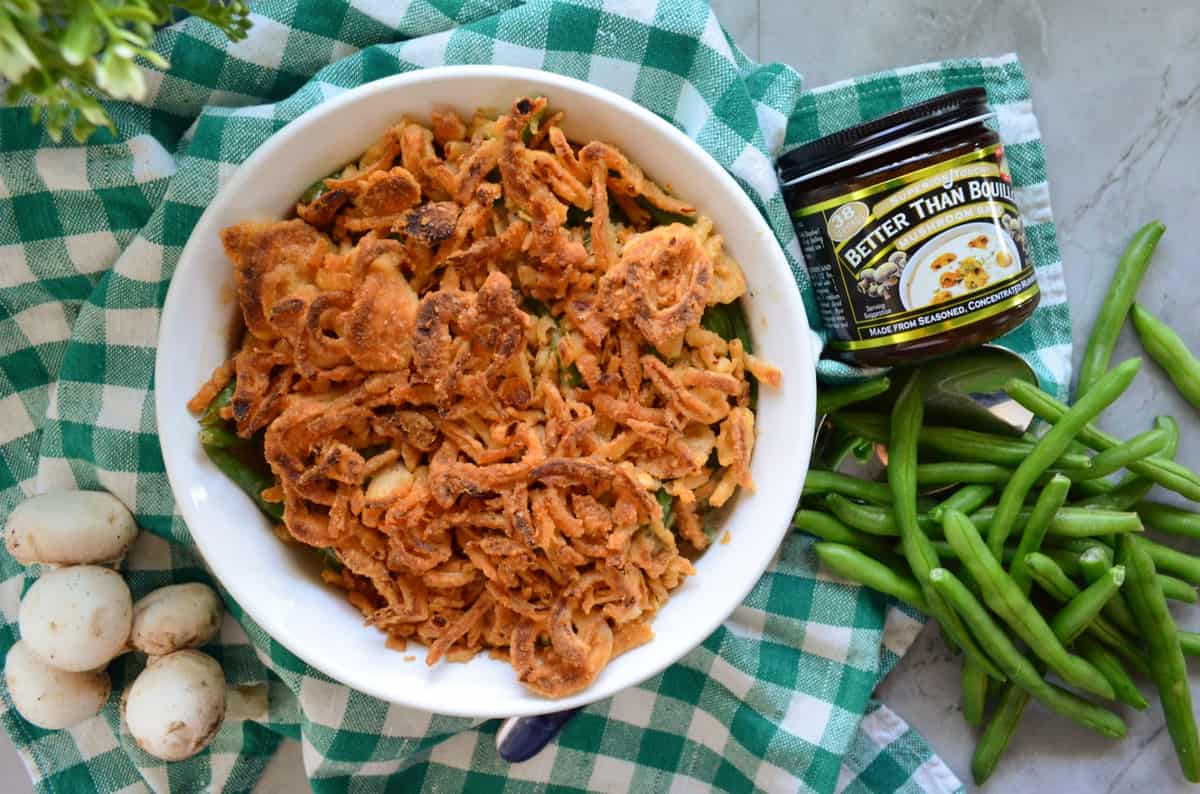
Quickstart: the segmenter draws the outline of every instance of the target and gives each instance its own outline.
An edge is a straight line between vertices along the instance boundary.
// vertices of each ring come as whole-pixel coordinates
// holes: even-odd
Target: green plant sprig
[[[121,100],[139,100],[145,97],[146,85],[137,61],[165,70],[170,64],[151,48],[156,27],[172,21],[174,9],[210,22],[235,42],[245,37],[250,25],[248,4],[242,0],[184,0],[178,3],[167,0],[10,0],[0,6],[0,77],[9,84],[4,95],[5,103],[31,102],[33,122],[43,121],[50,137],[57,142],[68,127],[77,141],[83,142],[100,126],[114,131],[113,121],[99,100],[99,95]]]

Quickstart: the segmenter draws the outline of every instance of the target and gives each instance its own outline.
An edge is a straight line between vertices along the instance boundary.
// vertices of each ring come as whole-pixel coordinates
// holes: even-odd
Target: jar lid
[[[902,109],[804,144],[784,154],[777,163],[778,176],[785,185],[851,159],[863,160],[877,150],[894,147],[889,145],[902,140],[929,136],[945,129],[984,120],[990,116],[985,88],[972,87],[952,92]]]

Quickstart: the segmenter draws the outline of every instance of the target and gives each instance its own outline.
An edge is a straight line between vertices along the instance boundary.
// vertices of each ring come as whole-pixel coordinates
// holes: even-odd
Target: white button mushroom
[[[221,600],[213,589],[202,583],[188,583],[164,587],[152,592],[136,602],[133,607],[133,619],[130,643],[134,648],[152,656],[165,655],[181,649],[200,646],[215,636],[219,628],[223,610]]]
[[[97,566],[76,566],[49,571],[36,581],[26,594],[20,605],[19,624],[22,638],[43,660],[59,669],[78,672],[101,668],[125,650],[132,623],[132,600],[129,589],[121,576],[111,569]]]
[[[61,491],[42,494],[19,504],[10,514],[6,527],[6,545],[10,555],[23,564],[40,563],[54,565],[98,564],[114,563],[122,559],[136,537],[138,529],[131,514],[119,500],[105,492],[81,491]]]
[[[98,713],[107,701],[111,688],[109,677],[104,671],[78,673],[60,670],[47,664],[31,650],[27,642],[19,641],[9,651],[5,660],[5,681],[16,710],[28,721],[44,729],[55,730],[70,727]]]
[[[196,754],[209,743],[220,727],[226,709],[226,695],[224,678],[220,665],[212,658],[196,650],[182,650],[160,657],[154,657],[127,691],[122,703],[123,716],[129,732],[139,747],[158,758],[169,761],[182,760]]]

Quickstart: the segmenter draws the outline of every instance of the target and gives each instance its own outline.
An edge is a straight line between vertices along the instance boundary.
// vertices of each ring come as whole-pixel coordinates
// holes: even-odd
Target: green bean
[[[1048,557],[1068,576],[1074,578],[1078,578],[1080,574],[1078,558],[1078,554],[1064,549],[1056,548],[1042,548],[1041,553]]]
[[[900,530],[903,551],[916,579],[921,586],[931,615],[936,619],[951,642],[962,650],[971,661],[996,680],[1004,680],[1005,676],[983,652],[956,612],[950,608],[929,582],[930,571],[939,566],[938,556],[917,520],[917,486],[916,482],[917,436],[923,420],[923,407],[919,372],[908,379],[895,404],[891,422],[888,474],[888,485],[894,497],[894,509]]]
[[[1072,599],[1048,622],[1055,634],[1064,644],[1072,641],[1081,634],[1118,592],[1125,579],[1125,569],[1121,566],[1115,566],[1110,568]]]
[[[1099,453],[1092,458],[1091,466],[1086,470],[1077,474],[1077,479],[1099,479],[1107,476],[1134,463],[1156,454],[1165,448],[1169,440],[1169,434],[1162,429],[1157,428],[1141,433],[1114,447]]]
[[[1078,501],[1076,506],[1081,506],[1123,511],[1131,509],[1146,496],[1155,484],[1153,480],[1138,474],[1131,472],[1119,484],[1109,490]],[[1178,451],[1181,436],[1178,424],[1174,418],[1169,416],[1158,416],[1155,420],[1155,427],[1167,433],[1167,442],[1160,454],[1165,459],[1174,459]],[[1080,480],[1079,483],[1108,483],[1102,480]]]
[[[1158,574],[1156,578],[1167,599],[1185,603],[1194,604],[1200,601],[1200,597],[1193,586],[1182,580],[1166,574]]]
[[[1082,591],[1049,556],[1039,553],[1028,554],[1027,563],[1033,577],[1042,590],[1060,603],[1067,603]],[[1087,631],[1091,635],[1120,654],[1127,662],[1140,672],[1147,672],[1148,668],[1139,650],[1131,639],[1102,615],[1093,620]]]
[[[1001,697],[996,711],[977,744],[972,760],[972,771],[977,784],[982,784],[990,775],[1011,738],[1028,702],[1028,694],[1010,683]],[[1065,644],[1075,640],[1096,616],[1103,604],[1116,593],[1124,577],[1124,570],[1115,568],[1109,576],[1075,596],[1055,615],[1050,624],[1057,638]],[[1127,678],[1113,681],[1103,668],[1098,667],[1110,682],[1116,693],[1118,685],[1123,685]]]
[[[1153,541],[1145,540],[1142,545],[1150,556],[1157,569],[1180,578],[1195,585],[1200,585],[1200,557],[1185,553]]]
[[[1056,637],[1043,617],[1007,573],[967,517],[958,511],[946,511],[943,524],[947,538],[967,570],[977,583],[985,603],[1030,647],[1033,652],[1068,683],[1105,698],[1114,696],[1111,687],[1099,672],[1082,658],[1071,654]]]
[[[989,684],[989,679],[979,666],[972,663],[968,660],[964,660],[961,671],[962,707],[963,718],[968,725],[977,726],[983,724],[986,709]]]
[[[1073,542],[1068,547],[1078,553],[1077,559],[1080,577],[1087,583],[1093,582],[1105,573],[1113,563],[1114,555],[1109,547],[1097,541]],[[1105,608],[1104,615],[1115,627],[1136,636],[1137,631],[1136,621],[1133,617],[1123,596],[1119,594]]]
[[[1094,581],[1113,561],[1113,552],[1107,546],[1096,544],[1079,555],[1080,568],[1085,580],[1089,582]],[[1167,599],[1188,603],[1197,603],[1199,599],[1195,588],[1187,582],[1166,574],[1157,573],[1156,578]],[[1116,622],[1120,625],[1135,626],[1132,614],[1127,612],[1128,618],[1119,618]],[[1116,599],[1118,603],[1124,599]]]
[[[996,484],[1005,482],[1012,476],[1012,471],[994,464],[973,462],[937,462],[917,465],[917,483],[923,486],[955,485],[960,483],[973,484]]]
[[[837,493],[830,493],[824,498],[829,511],[850,527],[872,535],[899,537],[900,531],[893,508],[854,502]],[[918,514],[918,524],[924,532],[938,532],[941,527],[926,514]]]
[[[923,426],[918,437],[919,445],[958,459],[989,463],[1015,468],[1029,455],[1035,443],[1014,437],[944,426]],[[890,437],[886,418],[871,414],[841,413],[831,417],[835,425],[858,436],[880,443],[886,443]],[[1088,455],[1068,450],[1053,463],[1060,469],[1085,469],[1089,464]]]
[[[824,566],[840,576],[896,598],[922,612],[928,612],[929,608],[918,584],[915,580],[872,558],[853,547],[837,543],[817,542],[813,547]]]
[[[977,785],[982,786],[994,771],[1003,753],[1009,744],[1021,720],[1030,697],[1029,692],[1011,683],[1004,688],[991,718],[987,723],[976,745],[972,758],[971,766],[973,779]]]
[[[1141,521],[1136,513],[1095,510],[1085,508],[1063,507],[1054,516],[1048,529],[1048,534],[1059,537],[1083,538],[1144,531]],[[994,525],[997,508],[985,507],[972,514],[971,519],[981,531],[988,530]],[[1031,512],[1023,509],[1018,511],[1015,516],[1017,524],[1029,517]]]
[[[967,514],[971,513],[986,504],[995,491],[995,487],[989,484],[969,484],[959,489],[929,511],[928,515],[931,520],[940,524],[944,511],[948,509],[955,509]]]
[[[1118,263],[1105,300],[1094,323],[1082,361],[1076,386],[1076,400],[1086,396],[1106,373],[1118,336],[1136,296],[1138,287],[1146,271],[1155,248],[1166,228],[1161,222],[1152,221],[1137,231]]]
[[[829,417],[836,427],[857,436],[878,443],[885,443],[889,440],[890,432],[890,418],[885,415],[871,413],[849,412],[839,412]]]
[[[1148,703],[1126,670],[1119,657],[1093,636],[1085,634],[1077,639],[1075,645],[1079,653],[1101,671],[1112,685],[1117,700],[1139,710],[1146,710]]]
[[[1013,683],[1022,688],[1053,710],[1110,738],[1122,738],[1126,731],[1123,721],[1116,715],[1046,681],[1031,662],[1020,653],[1001,629],[965,586],[949,571],[943,568],[931,570],[930,579],[936,591],[948,601],[968,625],[974,635],[1000,665]]]
[[[834,517],[818,511],[800,509],[794,514],[791,526],[823,540],[854,547],[878,556],[890,556],[891,552],[886,542],[848,527]]]
[[[263,513],[276,520],[283,520],[283,504],[279,502],[270,502],[263,499],[262,492],[275,484],[275,478],[269,469],[249,466],[228,450],[220,447],[206,446],[205,451],[210,459],[222,473],[248,494]]]
[[[1129,359],[1101,378],[1096,387],[1072,406],[1037,443],[1029,457],[1022,462],[1006,485],[999,499],[995,519],[988,532],[988,546],[996,550],[1001,549],[1013,526],[1024,499],[1042,473],[1067,449],[1079,430],[1115,400],[1131,383],[1141,365],[1139,359]],[[1018,380],[1012,379],[1007,389]]]
[[[836,412],[849,405],[871,399],[888,391],[891,386],[890,379],[885,376],[859,383],[822,390],[818,390],[816,412],[820,416]]]
[[[1125,536],[1118,541],[1118,555],[1129,576],[1128,601],[1141,629],[1141,636],[1148,649],[1151,677],[1158,689],[1168,728],[1184,776],[1191,782],[1200,782],[1200,738],[1192,708],[1192,701],[1185,662],[1175,623],[1168,610],[1166,600],[1155,578],[1155,564],[1143,540]]]
[[[1179,631],[1178,634],[1181,647],[1186,655],[1200,656],[1200,633],[1194,632]]]
[[[1032,580],[1025,563],[1026,555],[1038,551],[1054,517],[1064,503],[1071,485],[1070,480],[1061,475],[1055,475],[1045,489],[1040,493],[1029,518],[1026,522],[1012,563],[1009,567],[1010,576],[1025,595],[1029,594],[1032,584]]]
[[[1134,508],[1145,524],[1164,533],[1188,537],[1200,538],[1200,513],[1160,503],[1143,501],[1136,504]]]
[[[1132,324],[1146,352],[1166,373],[1182,396],[1196,408],[1200,410],[1200,361],[1191,352],[1184,341],[1172,328],[1136,303],[1131,308]]]
[[[1166,488],[1195,501],[1200,501],[1200,477],[1185,467],[1159,456],[1155,456],[1129,465],[1130,471],[1146,477]],[[1023,406],[1042,419],[1052,423],[1058,421],[1069,408],[1035,387],[1022,381],[1013,381],[1006,386],[1007,393]],[[1120,440],[1089,424],[1079,431],[1078,439],[1094,450],[1103,451],[1119,444]]]
[[[836,472],[814,469],[808,472],[803,489],[804,494],[837,493],[881,505],[888,505],[892,503],[892,493],[885,483],[863,480]]]

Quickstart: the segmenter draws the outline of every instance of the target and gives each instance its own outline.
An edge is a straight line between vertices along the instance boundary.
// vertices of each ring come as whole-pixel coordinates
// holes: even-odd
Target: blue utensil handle
[[[554,739],[565,725],[580,711],[579,707],[558,712],[530,717],[516,717],[505,720],[496,735],[496,748],[501,758],[510,763],[517,763],[530,759]]]

